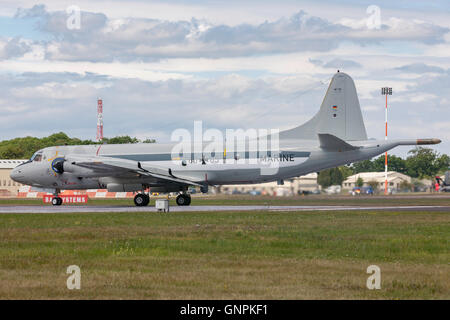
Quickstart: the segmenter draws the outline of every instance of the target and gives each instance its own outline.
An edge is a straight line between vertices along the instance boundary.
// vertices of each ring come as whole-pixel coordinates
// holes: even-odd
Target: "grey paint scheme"
[[[139,144],[117,145],[63,146],[42,149],[43,161],[23,164],[12,171],[11,178],[19,182],[41,188],[62,189],[82,189],[103,188],[108,186],[126,185],[136,191],[148,186],[160,191],[164,190],[169,191],[184,190],[190,185],[216,185],[258,183],[281,180],[319,171],[324,169],[371,158],[400,145],[432,144],[439,143],[439,139],[415,140],[368,140],[354,83],[349,75],[337,72],[333,77],[319,111],[311,120],[300,126],[279,133],[279,144],[281,152],[292,155],[291,161],[279,162],[280,166],[276,174],[270,175],[261,174],[261,164],[241,164],[233,159],[225,163],[219,154],[217,163],[189,163],[183,166],[181,160],[171,160],[170,157],[174,144]],[[79,171],[56,174],[51,167],[52,160],[56,157],[64,157],[68,163],[67,167]],[[123,191],[132,191],[124,187]]]

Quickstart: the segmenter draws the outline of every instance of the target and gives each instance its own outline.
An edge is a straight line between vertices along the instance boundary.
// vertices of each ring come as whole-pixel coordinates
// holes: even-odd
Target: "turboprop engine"
[[[63,158],[55,158],[52,163],[52,167],[53,171],[59,174],[68,173],[74,174],[75,175],[79,177],[98,177],[103,175],[104,174],[98,171],[94,171],[93,169],[81,167],[82,166],[72,164],[71,162]]]

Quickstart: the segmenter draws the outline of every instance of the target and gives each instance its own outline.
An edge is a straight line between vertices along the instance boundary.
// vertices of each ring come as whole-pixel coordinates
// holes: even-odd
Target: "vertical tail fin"
[[[357,95],[356,89],[353,81],[351,77],[344,73],[338,72],[333,76],[319,111],[313,118],[304,124],[295,128],[286,131],[280,132],[280,139],[318,139],[318,134],[330,134],[347,141],[356,140],[367,140],[367,136]]]

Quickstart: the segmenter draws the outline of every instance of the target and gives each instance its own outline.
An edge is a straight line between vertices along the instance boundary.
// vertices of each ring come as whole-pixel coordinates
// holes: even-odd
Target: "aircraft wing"
[[[152,165],[143,165],[137,161],[107,157],[97,157],[70,156],[65,159],[69,164],[69,168],[77,167],[86,168],[98,173],[100,175],[108,176],[108,174],[114,174],[122,172],[125,173],[132,173],[147,176],[174,183],[184,184],[198,186],[202,186],[201,184],[185,179],[177,177],[172,174],[171,169]],[[70,172],[69,170],[64,170]]]

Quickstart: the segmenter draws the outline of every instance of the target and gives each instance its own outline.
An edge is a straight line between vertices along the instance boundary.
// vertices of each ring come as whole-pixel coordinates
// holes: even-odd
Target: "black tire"
[[[149,203],[149,196],[148,196],[145,194],[137,194],[134,198],[134,202],[136,206],[147,206]]]
[[[176,198],[176,202],[178,206],[184,206],[186,202],[186,199],[184,195],[182,194],[178,195]]]
[[[146,194],[145,195],[145,202],[144,206],[148,206],[150,202],[150,196]]]
[[[52,200],[52,205],[57,206],[62,205],[62,198],[58,197],[53,197]]]
[[[190,195],[185,194],[181,194],[177,196],[176,201],[177,205],[182,206],[186,206],[190,205],[191,201],[191,199]]]

